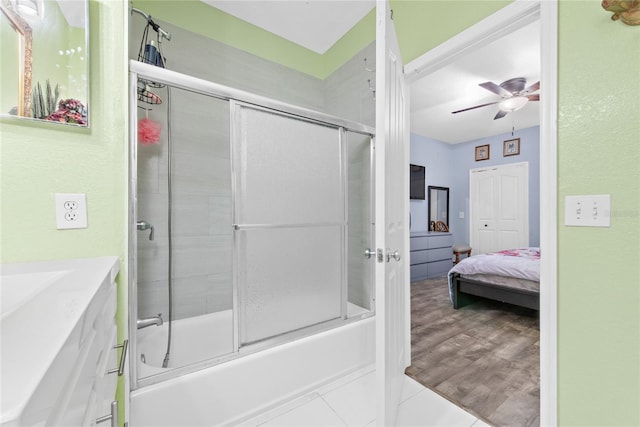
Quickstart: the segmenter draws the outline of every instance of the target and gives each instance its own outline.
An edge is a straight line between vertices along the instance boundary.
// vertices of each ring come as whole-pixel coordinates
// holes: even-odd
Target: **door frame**
[[[540,149],[540,245],[541,249],[540,294],[540,425],[556,426],[558,421],[557,390],[558,385],[557,360],[557,229],[558,225],[557,216],[557,159],[558,43],[558,0],[538,0],[532,1],[517,0],[409,63],[405,67],[407,82],[412,83],[465,55],[469,51],[485,45],[537,19],[544,30],[540,32],[541,50],[540,54],[541,80],[545,83],[541,86]]]
[[[530,239],[529,238],[530,234],[529,222],[530,218],[529,213],[530,209],[529,198],[529,184],[530,178],[528,161],[511,163],[478,168],[469,169],[469,244],[472,248],[475,247],[481,248],[481,246],[476,244],[479,240],[474,240],[474,234],[477,229],[477,224],[474,225],[475,217],[474,212],[478,207],[473,196],[474,192],[474,187],[473,182],[474,178],[474,174],[484,171],[495,170],[499,171],[508,168],[512,169],[516,167],[523,167],[525,172],[525,186],[526,196],[524,200],[526,207],[524,211],[526,215],[526,221],[524,221],[524,230],[523,235],[526,239],[526,244],[521,242],[517,246],[529,246]],[[474,253],[479,254],[484,252],[474,249]],[[509,248],[503,246],[500,250]],[[519,209],[522,206],[518,205]]]

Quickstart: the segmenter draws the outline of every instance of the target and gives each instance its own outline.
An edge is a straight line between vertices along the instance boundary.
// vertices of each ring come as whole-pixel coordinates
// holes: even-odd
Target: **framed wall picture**
[[[511,156],[520,154],[520,138],[516,138],[516,139],[505,140],[503,143],[503,157]]]
[[[476,161],[487,160],[490,158],[490,145],[488,144],[486,145],[476,146],[475,149],[475,159]]]

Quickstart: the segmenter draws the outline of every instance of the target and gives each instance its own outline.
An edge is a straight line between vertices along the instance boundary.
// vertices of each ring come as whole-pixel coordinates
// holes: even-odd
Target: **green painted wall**
[[[561,425],[584,426],[640,426],[640,113],[640,27],[627,26],[609,19],[610,14],[602,9],[599,1],[563,1],[559,8],[559,116],[558,127],[559,149],[559,279],[559,417]],[[577,194],[611,194],[613,214],[611,229],[563,227],[563,196]]]
[[[118,277],[120,341],[123,337],[127,302],[126,228],[128,111],[126,47],[126,2],[103,0],[90,0],[90,85],[90,128],[86,129],[65,125],[4,118],[0,119],[1,200],[0,213],[0,259],[2,263],[114,255],[121,257],[121,271]],[[87,193],[89,228],[76,230],[56,230],[53,195],[57,192]]]
[[[470,0],[462,1],[440,0],[390,0],[391,6],[394,12],[393,16],[402,57],[405,64],[413,60],[505,6],[509,4],[512,0]]]

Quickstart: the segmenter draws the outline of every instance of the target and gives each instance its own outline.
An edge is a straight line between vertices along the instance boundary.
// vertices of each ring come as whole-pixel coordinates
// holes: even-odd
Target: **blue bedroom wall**
[[[415,134],[410,134],[410,163],[421,165],[426,167],[425,176],[426,174],[425,186],[438,186],[450,188],[450,204],[452,198],[456,196],[452,187],[452,173],[451,169],[452,161],[452,146],[442,142]],[[428,202],[426,198],[425,200],[410,200],[411,224],[411,231],[424,231],[428,230]],[[450,209],[449,217],[454,212]]]
[[[426,185],[450,187],[449,227],[454,237],[454,243],[469,243],[468,213],[469,209],[469,170],[512,163],[529,162],[529,246],[539,246],[540,222],[539,172],[540,168],[539,155],[539,126],[516,131],[513,135],[509,133],[453,145],[411,133],[410,158],[411,163],[426,166]],[[411,216],[411,231],[427,231],[427,200],[412,200],[410,204]],[[503,157],[503,141],[520,137],[520,155]],[[490,160],[475,161],[475,146],[490,144]],[[459,218],[461,211],[465,218]]]

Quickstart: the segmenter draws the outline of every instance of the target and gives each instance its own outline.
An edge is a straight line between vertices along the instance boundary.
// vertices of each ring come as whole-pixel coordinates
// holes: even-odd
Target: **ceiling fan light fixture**
[[[515,97],[506,98],[499,102],[499,108],[504,111],[510,112],[518,110],[524,107],[528,101],[528,98],[524,96],[513,96]]]

